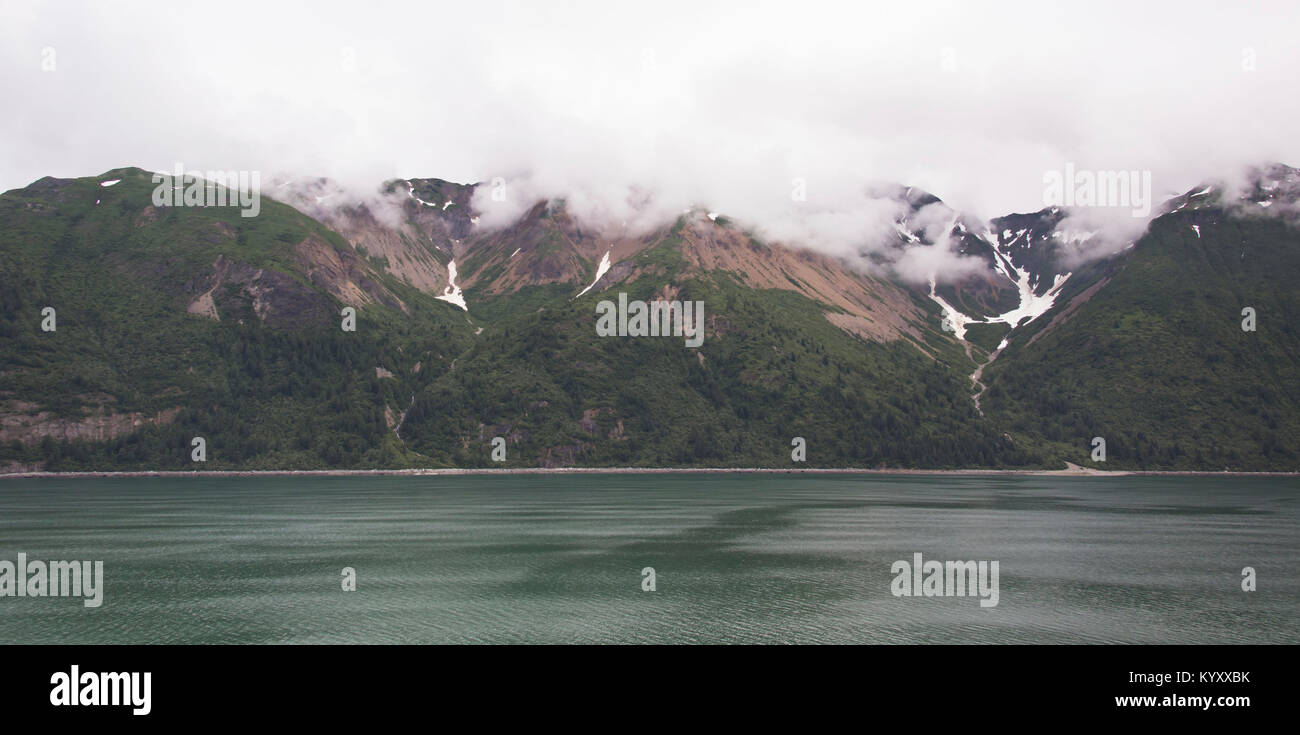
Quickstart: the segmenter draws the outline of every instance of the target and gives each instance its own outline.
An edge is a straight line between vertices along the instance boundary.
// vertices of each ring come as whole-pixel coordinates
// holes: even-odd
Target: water
[[[0,560],[104,560],[104,605],[93,610],[70,598],[0,598],[0,641],[14,643],[717,643],[1232,643],[1300,643],[1299,496],[1295,478],[815,476],[749,475],[55,479],[0,481]],[[917,552],[933,560],[998,560],[999,604],[983,609],[977,597],[894,597],[890,565]],[[1242,592],[1241,570],[1256,569],[1258,591]],[[356,569],[357,592],[341,590],[342,568]],[[642,568],[656,569],[656,591],[642,591]]]

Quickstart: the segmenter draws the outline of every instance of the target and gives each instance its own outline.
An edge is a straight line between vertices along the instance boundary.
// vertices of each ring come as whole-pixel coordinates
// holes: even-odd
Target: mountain
[[[989,388],[983,402],[991,419],[1063,455],[1095,435],[1106,439],[1106,467],[1189,469],[1294,469],[1300,462],[1300,326],[1300,243],[1294,217],[1300,189],[1300,171],[1275,165],[1255,171],[1240,195],[1227,194],[1222,186],[1206,185],[1172,199],[1124,258],[1104,264],[1101,277],[1086,289],[1062,296],[1060,307],[1029,327],[984,373]],[[1254,310],[1254,331],[1244,329],[1247,308]]]
[[[668,226],[636,234],[619,227],[597,229],[576,220],[561,202],[539,202],[508,228],[484,233],[454,230],[436,221],[464,209],[444,190],[431,200],[422,180],[410,180],[403,213],[431,218],[415,225],[422,235],[451,255],[468,314],[484,329],[474,344],[436,384],[416,397],[403,428],[403,439],[428,461],[457,466],[493,465],[485,448],[496,435],[507,441],[506,466],[609,465],[789,465],[792,439],[802,435],[821,462],[839,464],[957,466],[1028,462],[1030,458],[989,427],[975,425],[963,378],[946,367],[948,360],[964,360],[960,349],[942,334],[924,299],[901,285],[859,272],[828,256],[764,243],[722,218],[692,209]],[[630,299],[702,300],[707,308],[705,345],[690,351],[674,340],[607,340],[594,335],[594,305],[616,288]],[[961,431],[973,435],[967,447],[952,438]]]
[[[90,179],[44,179],[0,197],[0,329],[5,345],[0,361],[0,462],[14,468],[190,468],[191,439],[205,438],[211,468],[254,468],[401,464],[410,454],[390,429],[412,396],[467,347],[474,333],[463,314],[452,313],[428,294],[392,276],[321,223],[284,204],[263,197],[259,216],[243,217],[232,207],[155,207],[150,174],[137,169],[118,169]],[[358,310],[356,332],[341,330],[343,307]],[[41,329],[45,308],[54,308],[54,331]]]
[[[1093,436],[1107,439],[1105,469],[1296,469],[1299,442],[1294,280],[1300,234],[1290,216],[1297,198],[1296,170],[1274,165],[1257,169],[1240,192],[1209,184],[1168,200],[1146,234],[1131,244],[1102,244],[1057,208],[979,222],[921,190],[899,187],[884,193],[898,201],[897,248],[946,242],[968,265],[959,278],[921,284],[763,238],[728,218],[692,208],[657,228],[595,227],[574,217],[562,200],[540,201],[504,229],[479,227],[478,186],[425,178],[385,182],[372,197],[358,199],[327,178],[273,181],[253,218],[232,207],[156,207],[150,173],[124,168],[81,179],[43,179],[0,198],[0,469],[17,470],[595,466],[1050,467],[1090,463]],[[626,300],[703,302],[704,341],[691,347],[682,336],[630,339],[596,334],[597,304]],[[207,462],[191,462],[192,438],[206,440]],[[1258,312],[1256,332],[1241,331],[1242,308]],[[344,306],[357,310],[356,332],[340,329]],[[42,308],[56,308],[57,330],[42,331]],[[796,436],[806,444],[807,465],[791,463]],[[505,462],[493,461],[494,438],[504,440]]]

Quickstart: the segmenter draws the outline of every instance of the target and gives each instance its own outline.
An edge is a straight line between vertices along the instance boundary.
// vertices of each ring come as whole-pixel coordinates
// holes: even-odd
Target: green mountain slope
[[[990,418],[1012,433],[1072,462],[1109,469],[1294,470],[1300,465],[1300,295],[1300,233],[1281,218],[1240,214],[1237,209],[1215,206],[1158,217],[1127,257],[1111,263],[1103,285],[1088,294],[1074,294],[1014,342],[984,374],[989,387],[982,402]],[[1106,439],[1106,463],[1090,462],[1093,437]],[[1257,311],[1257,331],[1243,331],[1243,308]]]
[[[411,395],[445,367],[473,336],[463,314],[369,266],[337,235],[290,207],[263,198],[259,216],[244,218],[234,207],[153,207],[149,173],[121,168],[98,177],[70,180],[47,179],[0,197],[0,412],[0,466],[54,470],[99,469],[298,468],[421,463],[388,428],[386,419],[409,405]],[[342,331],[340,311],[347,304],[358,309],[356,332]],[[207,440],[207,462],[191,462],[191,438]],[[56,330],[41,330],[44,307],[55,308]],[[377,367],[393,374],[381,379]]]

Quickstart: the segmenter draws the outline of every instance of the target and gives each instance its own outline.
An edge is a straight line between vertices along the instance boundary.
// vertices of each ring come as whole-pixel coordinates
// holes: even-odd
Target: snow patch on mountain
[[[456,284],[457,271],[455,261],[453,260],[448,263],[448,281],[450,285],[444,289],[444,293],[434,298],[448,302],[458,306],[464,310],[468,311],[467,305],[462,291]]]
[[[610,268],[610,251],[607,251],[600,263],[595,278],[591,284],[580,292],[574,297],[575,299],[582,296],[593,288]]]
[[[904,238],[910,242],[920,242],[920,238],[912,232],[901,222],[895,222],[894,227]]]
[[[1014,329],[1030,323],[1051,309],[1072,272],[1054,275],[1052,286],[1042,294],[1035,293],[1035,283],[1028,269],[1017,266],[1010,256],[1010,246],[1030,231],[1022,230],[1013,233],[1009,230],[1004,230],[1001,243],[992,231],[986,230],[982,236],[992,247],[995,271],[1015,284],[1019,295],[1018,307],[1004,313],[979,319],[965,315],[936,294],[935,277],[930,278],[930,298],[940,305],[944,312],[943,323],[960,340],[964,340],[968,324],[1003,323]],[[1050,236],[1069,243],[1086,241],[1098,233],[1089,232],[1057,231]],[[1031,239],[1026,238],[1026,248]]]
[[[988,323],[1005,323],[1015,328],[1033,321],[1052,308],[1057,297],[1071,273],[1055,275],[1052,287],[1042,295],[1035,294],[1029,282],[1029,275],[1026,270],[1014,268],[1018,278],[1016,282],[1020,299],[1018,307],[1001,315],[993,316],[985,320]]]
[[[940,305],[944,313],[943,322],[944,328],[953,332],[957,339],[964,341],[967,324],[978,321],[970,318],[952,306],[944,299],[936,293],[936,281],[932,275],[929,280],[930,292],[930,298]]]
[[[438,205],[435,203],[425,201],[414,195],[414,186],[409,180],[405,182],[408,184],[408,197],[413,199],[419,203],[425,206],[437,207]]]
[[[1052,232],[1051,238],[1061,240],[1068,244],[1074,244],[1086,242],[1098,234],[1098,231],[1085,231],[1060,230]]]

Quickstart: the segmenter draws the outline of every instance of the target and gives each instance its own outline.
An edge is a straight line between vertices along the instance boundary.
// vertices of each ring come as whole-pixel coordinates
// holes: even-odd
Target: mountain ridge
[[[865,271],[824,253],[765,242],[726,217],[693,208],[664,226],[635,234],[578,222],[561,202],[538,202],[510,226],[485,232],[476,228],[475,186],[434,179],[391,180],[380,187],[381,203],[327,204],[345,193],[325,178],[275,182],[258,217],[241,218],[234,209],[153,207],[148,171],[126,168],[80,179],[44,178],[0,196],[0,327],[10,347],[0,368],[0,468],[186,467],[188,440],[201,431],[212,440],[211,469],[490,466],[493,438],[505,439],[508,466],[791,466],[791,440],[802,436],[815,466],[1036,468],[1067,462],[1100,468],[1295,468],[1297,439],[1294,330],[1266,331],[1236,378],[1254,397],[1239,405],[1214,397],[1227,388],[1220,368],[1233,333],[1177,321],[1216,340],[1198,354],[1171,350],[1202,382],[1182,385],[1191,414],[1153,405],[1141,416],[1099,399],[1085,388],[1148,372],[1176,385],[1178,371],[1129,350],[1132,314],[1172,314],[1137,299],[1131,272],[1145,272],[1166,292],[1176,292],[1191,263],[1168,257],[1175,225],[1199,242],[1259,241],[1267,272],[1222,269],[1197,268],[1208,289],[1228,277],[1215,301],[1223,311],[1231,293],[1254,289],[1268,319],[1290,319],[1296,304],[1278,278],[1294,268],[1296,228],[1282,213],[1296,201],[1295,168],[1262,165],[1252,184],[1213,198],[1199,187],[1170,200],[1134,244],[1064,271],[1071,249],[1092,235],[1060,231],[1061,209],[1006,215],[981,226],[922,190],[898,188],[911,213],[894,224],[899,241],[932,247],[942,240],[986,268],[932,288]],[[635,298],[699,299],[707,306],[705,343],[697,350],[655,341],[602,340],[591,331],[593,304],[617,289]],[[1234,412],[1228,434],[1202,446],[1179,425],[1204,410]],[[36,328],[44,301],[59,305],[59,326],[93,346],[82,363],[68,344]],[[1126,360],[1060,384],[1050,371],[1069,372],[1056,356],[1085,365],[1107,350],[1122,350]],[[1109,464],[1090,462],[1090,441],[1100,432],[1111,436]],[[343,306],[354,307],[363,326],[355,339],[336,327]],[[927,233],[914,219],[928,206],[943,224]],[[320,433],[293,421],[312,414],[326,419]],[[1122,313],[1106,329],[1102,313]],[[1228,318],[1200,309],[1196,319]]]

